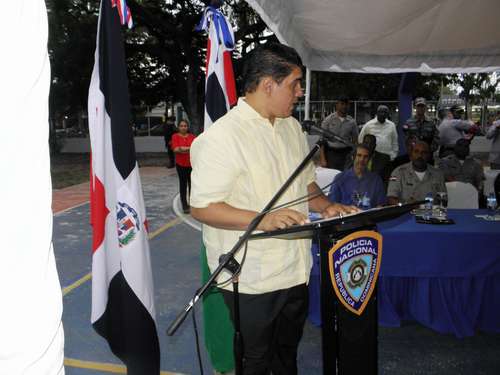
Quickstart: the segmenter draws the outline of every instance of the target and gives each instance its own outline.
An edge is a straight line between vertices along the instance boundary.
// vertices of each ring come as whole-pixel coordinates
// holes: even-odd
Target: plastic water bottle
[[[367,193],[365,192],[361,200],[361,209],[363,210],[367,210],[371,208],[371,200]]]
[[[429,193],[427,193],[425,197],[424,214],[424,218],[425,220],[429,220],[431,217],[432,216],[433,204],[434,198],[433,200],[433,195],[430,191]]]
[[[493,192],[489,194],[487,198],[487,207],[491,215],[494,215],[495,211],[497,207],[497,202],[495,194]]]

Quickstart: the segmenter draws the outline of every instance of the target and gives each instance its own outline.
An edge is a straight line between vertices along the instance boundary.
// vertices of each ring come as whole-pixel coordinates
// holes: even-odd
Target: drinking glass
[[[437,195],[439,198],[439,206],[443,217],[447,218],[447,211],[448,201],[448,197],[447,192],[438,192]]]
[[[497,202],[496,198],[495,193],[490,193],[487,198],[487,203],[488,213],[490,218],[494,218],[496,207],[497,209]]]

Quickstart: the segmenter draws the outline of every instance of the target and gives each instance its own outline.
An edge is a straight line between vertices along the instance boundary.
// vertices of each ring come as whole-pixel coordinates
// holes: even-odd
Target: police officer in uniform
[[[438,146],[439,133],[436,124],[434,120],[426,116],[426,112],[427,108],[426,99],[422,97],[415,98],[415,106],[416,112],[415,116],[407,120],[403,127],[406,140],[410,137],[426,142],[428,144],[431,151],[430,164],[434,164],[432,157],[432,153],[437,150]]]
[[[470,152],[470,142],[465,139],[459,139],[455,145],[454,152],[455,153],[444,158],[439,161],[439,168],[443,173],[446,181],[456,181],[473,184],[479,192],[482,190],[483,182],[485,178],[483,169],[479,161],[469,156]]]
[[[357,143],[358,133],[358,128],[355,119],[348,115],[347,112],[349,104],[349,100],[346,96],[342,96],[336,103],[336,111],[325,118],[321,125],[321,127],[355,144]],[[341,142],[335,141],[334,142],[328,141],[326,145],[323,146],[321,151],[323,160],[326,160],[326,167],[343,171],[345,168],[348,156],[350,155],[353,149]]]
[[[443,158],[454,153],[455,144],[459,140],[467,137],[470,139],[479,129],[472,121],[463,119],[464,114],[464,110],[455,104],[448,111],[447,115],[438,127],[440,148],[438,157]]]
[[[439,192],[446,192],[446,187],[444,177],[441,171],[429,165],[428,161],[430,157],[430,149],[428,144],[422,140],[418,140],[412,148],[410,155],[410,162],[402,165],[394,170],[389,180],[388,190],[387,195],[389,204],[396,204],[424,200],[428,193],[435,195]]]

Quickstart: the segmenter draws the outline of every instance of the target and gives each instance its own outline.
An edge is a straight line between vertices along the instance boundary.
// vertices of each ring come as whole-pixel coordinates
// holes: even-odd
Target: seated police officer
[[[389,204],[405,203],[424,200],[427,194],[431,192],[434,196],[438,192],[446,192],[446,187],[443,174],[437,169],[429,165],[430,151],[429,145],[425,141],[418,140],[411,149],[410,156],[410,162],[400,166],[393,171],[389,180],[387,195]]]
[[[456,181],[473,184],[478,191],[482,190],[482,185],[485,177],[484,176],[483,168],[479,162],[470,156],[470,142],[465,139],[458,139],[454,148],[454,153],[440,160],[439,164],[439,168],[443,173],[446,181]]]

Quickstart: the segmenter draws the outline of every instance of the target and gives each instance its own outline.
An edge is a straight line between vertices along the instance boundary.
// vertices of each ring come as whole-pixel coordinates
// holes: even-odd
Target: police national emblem
[[[121,247],[125,246],[135,239],[137,233],[140,229],[140,224],[139,217],[137,213],[132,207],[127,204],[122,202],[117,202],[117,225],[119,245]]]
[[[382,253],[382,237],[379,233],[372,231],[360,231],[352,234],[337,242],[328,253],[330,275],[333,287],[338,298],[347,309],[358,315],[362,314],[372,294],[375,287],[379,271]]]

